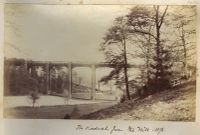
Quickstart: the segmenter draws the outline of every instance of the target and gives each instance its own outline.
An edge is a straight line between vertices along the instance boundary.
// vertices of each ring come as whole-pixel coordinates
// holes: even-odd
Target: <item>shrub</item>
[[[35,106],[36,101],[40,98],[39,95],[40,94],[36,91],[31,91],[29,97],[32,102],[32,107],[36,107]]]

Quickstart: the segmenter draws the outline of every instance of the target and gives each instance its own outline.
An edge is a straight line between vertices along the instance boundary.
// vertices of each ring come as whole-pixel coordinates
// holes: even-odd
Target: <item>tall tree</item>
[[[161,29],[163,25],[165,22],[165,18],[167,14],[168,6],[164,7],[163,6],[161,11],[161,6],[146,7],[136,6],[131,11],[127,16],[128,18],[128,24],[130,27],[129,32],[131,33],[140,35],[145,36],[147,35],[152,37],[148,39],[153,39],[152,44],[153,42],[154,46],[155,54],[153,58],[153,62],[151,64],[151,69],[152,67],[151,73],[155,76],[153,81],[155,86],[156,91],[158,91],[163,88],[163,82],[166,82],[166,77],[169,73],[169,68],[171,67],[170,60],[170,54],[165,45],[166,41],[161,38],[162,33]],[[149,27],[153,27],[153,30],[149,31]]]
[[[155,17],[154,21],[155,19],[156,31],[156,54],[155,59],[156,63],[155,67],[154,64],[152,67],[156,69],[155,80],[156,83],[155,84],[158,92],[158,90],[164,85],[162,85],[165,80],[165,76],[166,76],[168,72],[166,71],[169,67],[166,65],[164,65],[164,59],[165,61],[169,60],[169,55],[167,51],[167,49],[166,51],[161,43],[161,28],[163,24],[164,20],[165,17],[167,12],[168,6],[165,7],[167,8],[165,8],[163,13],[160,13],[160,6],[154,6],[155,13]],[[161,14],[163,15],[160,15]]]
[[[100,50],[104,52],[106,59],[107,62],[111,64],[116,65],[109,75],[102,78],[101,81],[107,82],[112,79],[114,78],[117,79],[117,84],[119,84],[119,85],[123,83],[125,84],[126,95],[129,100],[130,100],[129,84],[128,73],[128,63],[127,56],[128,58],[127,47],[127,41],[129,37],[128,35],[128,31],[126,23],[126,18],[124,17],[120,17],[116,18],[113,26],[109,29],[108,30],[104,38],[104,40],[102,44],[101,43],[101,48]]]

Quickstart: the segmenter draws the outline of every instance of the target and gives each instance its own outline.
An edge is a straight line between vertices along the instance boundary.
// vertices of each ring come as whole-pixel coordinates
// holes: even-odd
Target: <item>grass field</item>
[[[42,119],[63,119],[66,114],[70,115],[71,118],[77,118],[83,115],[97,111],[101,109],[106,108],[112,106],[117,103],[116,102],[116,101],[91,100],[70,99],[67,104],[64,102],[64,98],[63,97],[49,96],[41,96],[37,103],[35,107],[32,107],[31,101],[26,97],[28,96],[9,96],[11,97],[7,97],[3,100],[5,101],[4,107],[5,105],[4,112],[4,117],[7,118],[16,118],[35,119],[33,118]]]
[[[36,102],[35,106],[39,107],[42,106],[48,106],[65,105],[67,104],[72,105],[81,104],[85,104],[98,103],[105,102],[107,101],[99,100],[86,100],[78,99],[74,98],[70,99],[66,102],[66,99],[63,97],[55,96],[45,95],[41,95],[39,99]],[[28,97],[30,96],[5,96],[4,99],[4,107],[6,108],[23,107],[31,107],[32,105],[32,100]]]

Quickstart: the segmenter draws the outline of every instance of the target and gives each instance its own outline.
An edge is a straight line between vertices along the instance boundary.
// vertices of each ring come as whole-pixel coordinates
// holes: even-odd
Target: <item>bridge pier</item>
[[[24,67],[28,73],[28,64],[26,60],[24,63]]]
[[[72,97],[72,63],[68,63],[68,80],[69,86],[68,87],[69,91],[68,94],[69,92],[68,98],[71,99]]]
[[[96,88],[96,67],[93,63],[92,68],[91,84],[92,88],[91,93],[91,99],[94,100],[95,100]]]
[[[45,68],[46,72],[46,93],[49,94],[50,94],[50,68],[49,63],[46,63],[45,67],[46,69]]]

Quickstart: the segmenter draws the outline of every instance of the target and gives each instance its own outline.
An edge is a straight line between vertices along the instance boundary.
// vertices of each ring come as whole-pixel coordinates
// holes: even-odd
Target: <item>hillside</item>
[[[195,119],[195,107],[196,95],[195,84],[196,84],[193,80],[193,82],[186,83],[178,87],[174,88],[173,89],[164,91],[142,99],[133,100],[124,102],[125,103],[120,103],[112,107],[101,110],[81,117],[83,119],[113,119],[118,120],[116,119],[123,120],[149,120],[176,121],[194,121]]]

